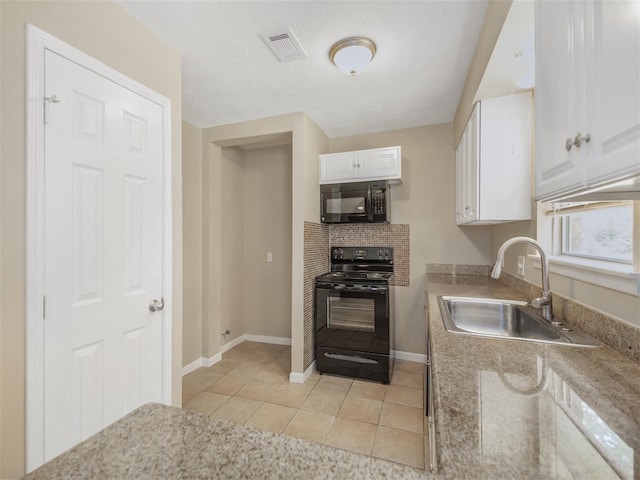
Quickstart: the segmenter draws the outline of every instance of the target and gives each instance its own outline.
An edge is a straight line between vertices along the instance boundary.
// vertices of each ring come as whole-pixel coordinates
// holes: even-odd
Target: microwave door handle
[[[374,211],[372,200],[372,189],[370,184],[367,189],[367,198],[366,200],[367,204],[365,209],[367,213],[368,220],[373,223],[374,218],[374,214],[373,209]]]

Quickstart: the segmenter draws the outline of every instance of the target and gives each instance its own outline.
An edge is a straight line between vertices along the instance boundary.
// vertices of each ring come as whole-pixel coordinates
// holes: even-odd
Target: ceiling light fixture
[[[376,45],[372,40],[362,37],[349,37],[335,43],[331,48],[329,52],[329,58],[338,68],[343,73],[354,76],[361,73],[369,64],[375,55],[376,51]]]

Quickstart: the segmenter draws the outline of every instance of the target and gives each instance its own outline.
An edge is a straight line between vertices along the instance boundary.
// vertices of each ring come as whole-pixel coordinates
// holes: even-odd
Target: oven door
[[[370,353],[389,355],[389,295],[388,286],[384,285],[376,286],[364,286],[340,284],[320,285],[316,286],[316,301],[315,330],[316,346]]]
[[[372,222],[373,220],[370,214],[371,207],[371,201],[368,189],[346,190],[341,190],[337,188],[323,189],[321,193],[321,221],[324,223],[355,223]]]

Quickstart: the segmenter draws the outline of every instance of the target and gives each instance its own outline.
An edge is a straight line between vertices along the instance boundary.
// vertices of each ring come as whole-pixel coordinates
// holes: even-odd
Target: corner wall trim
[[[407,352],[392,350],[392,354],[395,359],[424,363],[426,360],[426,354],[420,354],[411,352]]]
[[[291,372],[290,374],[289,381],[292,383],[304,383],[311,375],[315,370],[316,364],[315,359],[314,361],[303,374],[299,373]]]

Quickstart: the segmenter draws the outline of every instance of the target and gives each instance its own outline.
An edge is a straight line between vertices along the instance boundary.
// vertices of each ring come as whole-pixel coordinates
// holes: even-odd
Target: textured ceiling
[[[449,122],[453,119],[487,9],[487,0],[409,1],[198,1],[139,1],[117,0],[124,9],[182,54],[183,94],[183,119],[200,127],[209,127],[286,113],[304,111],[332,138],[351,135]],[[370,37],[378,46],[377,54],[369,67],[362,75],[352,77],[341,74],[328,58],[329,47],[338,40],[355,35]],[[291,29],[308,55],[304,60],[280,63],[259,35],[285,31]]]

